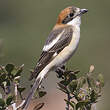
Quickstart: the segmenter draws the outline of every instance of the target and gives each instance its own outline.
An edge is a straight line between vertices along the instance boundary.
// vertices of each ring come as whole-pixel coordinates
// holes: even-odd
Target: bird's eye
[[[73,17],[75,15],[72,13],[70,13],[70,17]]]

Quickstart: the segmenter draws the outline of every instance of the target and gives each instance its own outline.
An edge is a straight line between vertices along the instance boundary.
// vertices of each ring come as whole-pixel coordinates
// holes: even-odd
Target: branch
[[[68,93],[67,95],[67,99],[70,103],[71,96],[70,98],[70,93]],[[70,110],[70,106],[69,103],[65,103],[67,104],[66,110]]]
[[[56,71],[58,75],[57,76],[60,80],[59,84],[58,82],[59,90],[60,90],[67,95],[67,99],[64,99],[64,100],[66,103],[66,110],[70,110],[72,108],[74,110],[91,110],[93,108],[96,110],[96,105],[94,105],[94,104],[99,101],[98,100],[101,95],[101,89],[102,89],[104,85],[103,76],[100,74],[99,73],[96,77],[96,74],[95,76],[93,72],[94,70],[94,66],[92,65],[91,64],[89,72],[85,73],[87,74],[82,74],[82,77],[81,74],[79,78],[78,72],[80,71],[68,71],[68,69],[65,69],[65,71],[61,69],[60,69]]]

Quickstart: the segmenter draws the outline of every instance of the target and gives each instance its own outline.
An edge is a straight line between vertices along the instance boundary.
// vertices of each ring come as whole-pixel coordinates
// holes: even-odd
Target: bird
[[[31,77],[31,79],[35,78],[35,80],[34,84],[27,97],[23,106],[24,109],[22,110],[26,110],[26,109],[28,106],[32,97],[33,97],[34,93],[39,87],[41,84],[43,80],[47,75],[50,71],[56,71],[58,67],[61,67],[72,57],[76,50],[78,46],[80,38],[80,30],[81,20],[81,16],[87,12],[89,11],[86,9],[81,9],[77,7],[73,6],[70,6],[62,10],[58,16],[56,23],[49,35],[46,41],[42,50],[42,52],[38,61],[34,69],[34,72],[32,72]]]

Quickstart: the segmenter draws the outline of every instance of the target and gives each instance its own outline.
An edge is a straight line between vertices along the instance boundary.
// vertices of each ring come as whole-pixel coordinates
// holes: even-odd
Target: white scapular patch
[[[59,37],[56,37],[53,41],[46,45],[44,45],[43,50],[43,51],[47,51],[52,47],[56,44],[54,43],[58,43],[57,42],[60,38],[62,34],[64,31],[63,31],[57,36]]]
[[[54,57],[58,56],[57,55],[57,52],[55,52],[53,56]]]

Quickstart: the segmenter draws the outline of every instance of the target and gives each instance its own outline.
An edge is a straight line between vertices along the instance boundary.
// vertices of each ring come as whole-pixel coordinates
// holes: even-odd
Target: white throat
[[[81,18],[82,17],[78,16],[71,21],[67,23],[69,25],[76,26],[80,27],[81,22]]]

